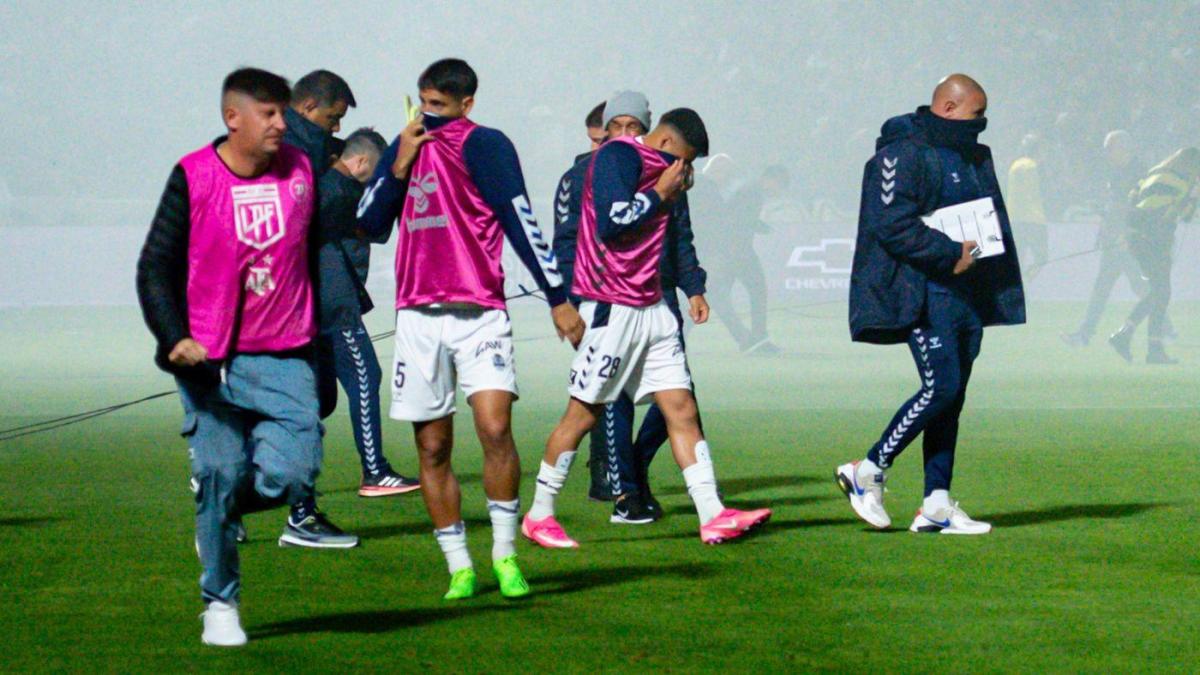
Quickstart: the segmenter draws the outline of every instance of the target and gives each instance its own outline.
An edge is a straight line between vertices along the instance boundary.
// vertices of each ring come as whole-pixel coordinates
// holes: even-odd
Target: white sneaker
[[[990,523],[972,520],[967,514],[958,507],[958,503],[954,501],[952,505],[926,515],[922,509],[918,511],[910,528],[910,532],[970,535],[988,534],[992,528]]]
[[[887,529],[891,524],[890,518],[883,506],[883,496],[886,477],[882,471],[872,476],[859,476],[859,461],[839,466],[835,473],[835,478],[840,488],[847,497],[855,513],[870,525],[878,529]]]
[[[207,645],[229,647],[242,646],[247,643],[247,636],[240,624],[237,605],[216,601],[212,601],[201,615],[203,620],[204,628],[202,635],[202,642]]]

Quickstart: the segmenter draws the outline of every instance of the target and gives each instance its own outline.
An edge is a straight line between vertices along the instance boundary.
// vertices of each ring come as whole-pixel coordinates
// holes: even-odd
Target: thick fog
[[[974,75],[990,93],[989,128],[982,138],[994,148],[1001,182],[1026,133],[1041,137],[1043,192],[1051,228],[1049,257],[1056,258],[1092,247],[1104,177],[1101,143],[1107,130],[1127,129],[1134,138],[1138,160],[1147,168],[1178,147],[1200,143],[1200,1],[1176,2],[750,2],[295,3],[291,2],[0,2],[0,101],[5,152],[0,160],[0,306],[55,304],[134,304],[133,263],[166,177],[177,158],[222,133],[217,94],[224,74],[240,65],[256,65],[295,79],[319,67],[346,77],[360,103],[344,120],[342,133],[372,125],[391,138],[401,127],[404,96],[416,94],[415,78],[426,64],[445,55],[467,58],[481,77],[474,119],[505,131],[516,142],[538,218],[550,228],[553,185],[575,155],[588,149],[582,121],[589,109],[617,89],[644,90],[656,115],[678,105],[696,108],[708,123],[714,151],[730,155],[740,181],[756,182],[769,167],[782,167],[788,180],[767,190],[760,217],[770,229],[756,239],[772,303],[806,303],[843,294],[862,170],[883,120],[925,104],[937,79],[956,70]],[[1084,299],[1096,257],[1081,256],[1047,266],[1028,286],[1034,299]],[[1195,271],[1177,270],[1176,298],[1195,297]],[[694,218],[703,257],[705,233],[715,227],[698,208]],[[373,287],[389,274],[386,256],[378,256]],[[1192,230],[1180,231],[1180,248],[1197,247]],[[1119,284],[1118,297],[1133,297]]]

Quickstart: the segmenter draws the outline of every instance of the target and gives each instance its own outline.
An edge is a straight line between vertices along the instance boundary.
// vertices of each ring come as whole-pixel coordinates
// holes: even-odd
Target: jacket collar
[[[929,144],[938,147],[945,147],[961,151],[975,148],[978,144],[978,135],[986,129],[987,121],[986,117],[970,120],[950,120],[934,115],[928,106],[923,106],[917,109],[916,122],[923,130]]]

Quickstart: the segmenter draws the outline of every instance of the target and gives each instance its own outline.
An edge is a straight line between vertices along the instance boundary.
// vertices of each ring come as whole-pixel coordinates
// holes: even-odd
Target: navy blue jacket
[[[283,141],[303,151],[309,159],[312,166],[314,181],[319,181],[331,165],[333,147],[332,142],[332,134],[316,124],[305,118],[293,109],[289,107],[284,110],[284,115],[287,128],[283,137]]]
[[[852,269],[849,308],[850,333],[854,341],[884,344],[903,343],[923,319],[930,280],[967,299],[985,326],[1025,323],[1025,303],[1015,244],[995,173],[990,148],[977,142],[977,136],[986,126],[986,120],[954,121],[941,119],[922,106],[917,112],[889,119],[883,126],[875,155],[865,164],[855,256]],[[991,196],[999,213],[1006,253],[979,261],[965,275],[953,276],[953,269],[961,254],[961,245],[923,224],[919,217],[941,207]]]
[[[586,174],[593,153],[589,152],[576,156],[572,165],[561,177],[555,193],[553,248],[566,286],[569,290],[573,275],[573,270],[576,252],[578,225],[581,216],[583,187]]]
[[[362,315],[374,308],[365,287],[369,265],[370,243],[356,235],[356,210],[364,189],[360,182],[331,168],[320,179],[317,192],[319,203],[315,224],[319,231],[318,267],[320,276],[318,309],[320,331],[324,333],[337,330],[352,329],[358,326]]]
[[[687,195],[683,194],[674,205],[665,238],[660,266],[660,274],[665,300],[676,305],[675,289],[679,288],[689,297],[705,294],[707,274],[699,262],[695,247]],[[594,153],[589,152],[576,157],[573,166],[560,178],[555,195],[555,224],[553,245],[566,288],[571,288],[577,244],[578,227],[582,210],[583,183]]]

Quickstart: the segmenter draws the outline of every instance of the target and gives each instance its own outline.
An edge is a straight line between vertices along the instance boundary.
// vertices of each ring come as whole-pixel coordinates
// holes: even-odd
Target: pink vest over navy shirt
[[[660,263],[663,244],[671,209],[666,205],[660,206],[658,213],[636,231],[616,242],[602,243],[597,232],[597,217],[593,193],[593,173],[597,151],[588,170],[584,184],[581,218],[578,235],[573,293],[584,298],[632,307],[647,307],[655,304],[663,297],[660,276]],[[669,164],[660,153],[634,138],[618,137],[608,143],[625,143],[637,150],[641,161],[641,172],[636,191],[640,193],[653,189],[658,179]]]
[[[477,125],[464,117],[427,132],[435,139],[422,146],[411,170],[408,191],[399,218],[395,270],[397,289],[396,309],[444,303],[462,303],[497,309],[505,308],[504,275],[502,268],[503,231],[495,213],[472,180],[464,159],[463,146]]]

